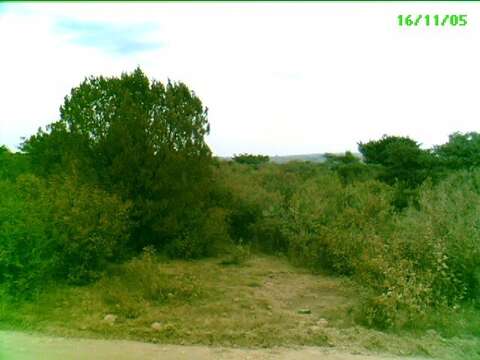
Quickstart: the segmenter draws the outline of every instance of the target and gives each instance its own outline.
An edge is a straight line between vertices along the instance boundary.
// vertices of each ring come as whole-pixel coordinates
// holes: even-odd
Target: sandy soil
[[[0,360],[88,360],[92,359],[101,360],[114,359],[119,360],[142,359],[149,360],[153,359],[172,360],[188,359],[203,360],[217,359],[252,360],[282,359],[287,360],[375,360],[414,359],[372,354],[356,354],[342,353],[335,349],[307,347],[262,349],[246,349],[197,346],[161,345],[121,340],[101,340],[62,338],[51,337],[14,332],[6,332],[0,331]],[[421,360],[417,356],[416,360]]]

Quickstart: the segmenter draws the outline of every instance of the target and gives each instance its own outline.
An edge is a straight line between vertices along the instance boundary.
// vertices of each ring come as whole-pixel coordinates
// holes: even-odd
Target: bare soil
[[[406,359],[406,357],[398,357],[374,354],[353,354],[332,349],[313,347],[280,348],[262,349],[249,349],[199,346],[161,345],[122,340],[95,340],[40,336],[16,332],[0,332],[0,360],[88,360],[92,359],[101,360],[113,359],[120,360],[140,359],[145,360],[161,359],[166,360],[194,359],[199,360],[221,359],[244,360],[265,360],[269,359],[302,360],[318,359],[327,360],[381,360]],[[409,359],[422,359],[409,357]]]

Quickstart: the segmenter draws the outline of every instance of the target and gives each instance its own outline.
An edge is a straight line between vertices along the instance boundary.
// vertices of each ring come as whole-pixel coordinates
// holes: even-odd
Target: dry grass
[[[229,346],[262,347],[306,345],[333,346],[355,352],[381,351],[402,355],[424,355],[442,358],[473,358],[480,355],[475,349],[480,348],[478,339],[443,339],[435,334],[420,336],[384,333],[356,326],[353,321],[352,310],[358,300],[358,289],[347,280],[312,274],[292,266],[285,260],[276,257],[254,256],[241,266],[226,266],[218,259],[195,261],[159,261],[150,254],[112,270],[96,284],[86,287],[56,289],[48,292],[33,304],[23,304],[14,309],[0,308],[0,325],[33,330],[64,336],[128,339],[175,344],[200,344]],[[113,326],[102,320],[107,313],[118,317]],[[298,309],[310,309],[311,314],[299,314]],[[161,324],[157,330],[150,326],[155,322]]]

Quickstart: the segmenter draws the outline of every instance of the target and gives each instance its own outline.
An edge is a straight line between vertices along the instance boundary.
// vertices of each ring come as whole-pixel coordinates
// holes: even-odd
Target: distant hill
[[[271,162],[282,164],[285,163],[292,161],[305,161],[316,162],[320,163],[325,161],[326,159],[325,154],[323,153],[315,153],[313,154],[305,154],[295,155],[275,156],[271,156],[270,158]]]
[[[325,153],[314,153],[310,154],[289,155],[279,156],[270,156],[270,161],[274,163],[282,164],[287,163],[293,161],[308,161],[316,163],[321,163],[326,160]],[[219,159],[228,161],[232,160],[232,157],[219,157]],[[361,158],[361,156],[359,153],[352,154],[358,157]],[[339,153],[336,155],[342,155],[345,153]]]

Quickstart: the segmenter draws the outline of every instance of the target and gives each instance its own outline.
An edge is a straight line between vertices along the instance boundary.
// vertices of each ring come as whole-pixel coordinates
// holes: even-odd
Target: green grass
[[[0,305],[0,327],[4,329],[29,330],[55,335],[94,338],[130,339],[158,343],[261,347],[302,345],[335,346],[355,352],[381,351],[399,355],[423,355],[449,359],[479,359],[480,342],[478,337],[453,336],[449,338],[441,338],[442,333],[423,332],[384,333],[359,326],[354,323],[355,309],[358,305],[360,289],[347,279],[312,274],[303,269],[294,267],[282,258],[255,255],[238,265],[224,265],[217,259],[194,261],[174,261],[160,260],[147,252],[143,257],[110,268],[107,274],[96,283],[85,287],[59,287],[48,290],[34,302]],[[114,314],[118,318],[113,325],[103,321],[106,314]],[[298,309],[309,308],[312,314],[299,314]],[[479,311],[463,313],[465,321]],[[150,326],[155,322],[162,324],[157,330]]]

